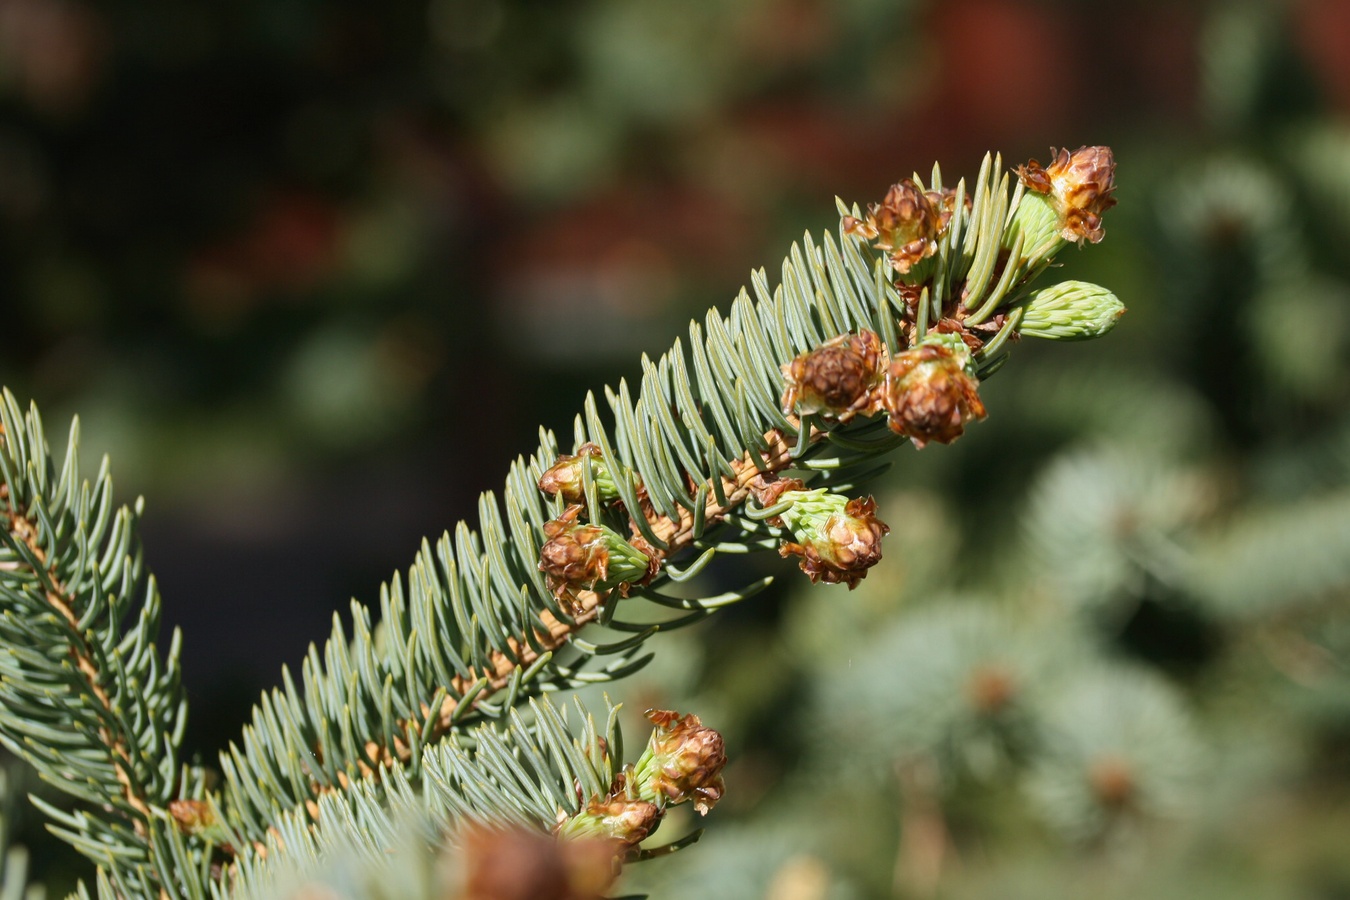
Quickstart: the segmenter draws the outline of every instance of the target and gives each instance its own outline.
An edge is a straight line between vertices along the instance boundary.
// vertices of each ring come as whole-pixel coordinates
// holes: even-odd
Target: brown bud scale
[[[658,727],[652,738],[660,767],[652,788],[676,803],[691,799],[698,813],[705,816],[722,796],[725,790],[721,772],[727,762],[722,735],[715,730],[702,725],[698,715],[680,715],[672,710],[647,710],[646,717]]]
[[[1047,168],[1034,159],[1016,170],[1022,182],[1029,190],[1051,195],[1058,215],[1063,239],[1081,244],[1085,240],[1095,244],[1105,237],[1101,222],[1102,214],[1117,203],[1113,196],[1115,163],[1112,151],[1106,146],[1083,146],[1071,153],[1066,149],[1050,148],[1054,159]]]
[[[580,504],[572,504],[560,517],[545,524],[544,530],[547,540],[540,550],[539,569],[544,572],[555,597],[565,603],[577,590],[587,589],[608,577],[609,554],[603,540],[603,531],[600,526],[576,524],[583,508]]]
[[[846,233],[873,240],[876,248],[887,252],[892,267],[900,274],[906,274],[918,263],[936,252],[937,246],[936,240],[943,225],[942,216],[931,195],[922,191],[912,179],[906,179],[900,183],[892,185],[881,202],[869,204],[865,218],[861,220],[851,216],[844,217],[843,226]]]
[[[782,369],[787,386],[782,399],[783,414],[791,414],[796,410],[803,415],[821,413],[845,422],[860,413],[868,414],[877,410],[873,391],[883,375],[885,350],[880,339],[874,332],[864,330],[857,334],[840,335],[795,358]]]
[[[973,419],[984,418],[987,412],[977,392],[978,381],[967,373],[962,362],[950,348],[937,344],[923,344],[897,355],[890,365],[883,393],[883,403],[889,415],[889,428],[898,434],[909,437],[919,449],[931,440],[948,445],[963,434],[965,425]]]
[[[550,496],[559,496],[570,504],[583,502],[584,496],[581,463],[583,457],[588,456],[595,460],[601,458],[601,450],[596,444],[588,442],[579,447],[577,454],[561,454],[553,465],[542,474],[538,482],[539,489]]]
[[[780,548],[781,557],[800,556],[799,566],[813,583],[847,584],[851,591],[866,576],[867,570],[882,559],[881,539],[889,532],[889,527],[875,516],[876,501],[870,497],[849,499],[842,514],[833,515],[826,521],[824,539],[801,543],[785,542]]]

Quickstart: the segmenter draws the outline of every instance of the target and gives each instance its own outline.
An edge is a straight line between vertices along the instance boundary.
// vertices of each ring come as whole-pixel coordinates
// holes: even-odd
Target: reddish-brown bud
[[[938,226],[937,231],[939,235],[945,232],[956,209],[956,190],[949,188],[945,188],[939,191],[926,191],[926,196],[938,214]],[[965,210],[969,212],[972,207],[972,201],[970,197],[966,196],[963,203]]]
[[[857,334],[840,335],[812,350],[800,355],[782,368],[787,386],[782,399],[783,412],[790,415],[794,410],[803,415],[820,413],[845,422],[858,413],[876,412],[875,389],[884,373],[884,348],[880,339],[874,332],[864,330]]]
[[[698,813],[703,816],[720,800],[725,790],[721,772],[727,761],[722,736],[716,731],[702,725],[698,716],[691,714],[682,716],[671,710],[647,710],[647,717],[656,727],[651,736],[648,747],[632,772],[631,783],[639,795],[659,803],[679,803],[692,800]]]
[[[1031,191],[1048,195],[1057,215],[1061,238],[1067,241],[1098,243],[1105,235],[1100,221],[1102,214],[1117,202],[1113,196],[1115,163],[1111,148],[1103,146],[1083,146],[1071,153],[1066,149],[1050,148],[1054,158],[1049,167],[1043,167],[1034,159],[1017,170],[1022,183]]]
[[[1087,774],[1089,785],[1098,802],[1104,806],[1117,809],[1126,806],[1136,795],[1138,786],[1133,766],[1126,760],[1118,756],[1107,754],[1093,760],[1089,767]]]
[[[805,491],[805,484],[800,478],[784,478],[773,475],[758,474],[746,485],[757,503],[762,509],[776,504],[784,493],[790,491]]]
[[[191,835],[198,835],[213,827],[217,821],[213,807],[205,800],[179,799],[168,802],[167,810],[184,834]]]
[[[595,799],[576,815],[561,817],[555,831],[558,835],[570,838],[597,838],[617,841],[627,847],[636,846],[658,826],[662,817],[662,810],[656,804],[639,798],[627,796],[622,774],[613,792],[606,796]]]
[[[983,715],[994,716],[1006,709],[1013,701],[1019,691],[1014,675],[1005,668],[994,664],[986,664],[978,667],[971,672],[966,684],[966,694],[972,706]]]
[[[875,516],[876,505],[873,497],[848,499],[818,488],[804,493],[781,517],[797,538],[798,542],[785,542],[780,548],[780,556],[801,556],[799,565],[812,581],[830,584],[844,583],[853,589],[882,557],[881,541],[890,528]]]
[[[984,406],[978,395],[978,380],[967,370],[968,351],[957,336],[941,335],[896,355],[890,366],[883,391],[883,404],[889,416],[889,428],[898,434],[911,438],[916,447],[922,448],[929,441],[949,444],[961,435],[967,422],[987,415]]]
[[[541,491],[552,496],[559,496],[570,504],[584,502],[583,476],[582,467],[586,458],[591,459],[592,475],[596,485],[598,499],[603,502],[616,498],[619,494],[603,461],[602,451],[596,444],[588,442],[579,447],[576,454],[561,454],[555,463],[541,475],[538,484]]]
[[[545,573],[550,588],[559,601],[572,606],[577,590],[609,590],[617,587],[625,597],[632,584],[647,581],[654,575],[659,562],[654,552],[645,552],[622,538],[608,526],[577,523],[584,508],[578,503],[568,507],[560,517],[545,524],[544,530],[547,540],[540,550],[539,569]]]
[[[869,204],[864,221],[847,215],[842,222],[846,233],[873,240],[876,248],[888,252],[891,265],[901,275],[908,273],[912,267],[936,252],[936,238],[941,233],[942,217],[930,196],[921,190],[911,178],[891,186],[881,203]]]
[[[521,828],[492,828],[483,826],[466,833],[459,842],[455,869],[461,882],[447,895],[472,900],[599,900],[616,878],[619,844],[609,840],[559,838]]]

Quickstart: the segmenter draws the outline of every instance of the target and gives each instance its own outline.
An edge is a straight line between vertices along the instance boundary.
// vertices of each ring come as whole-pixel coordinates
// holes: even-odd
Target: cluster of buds
[[[864,330],[856,334],[842,334],[797,357],[782,367],[786,387],[781,404],[786,415],[795,411],[801,415],[820,414],[845,422],[858,414],[868,414],[876,410],[876,389],[884,373],[885,350],[880,338],[871,331]]]
[[[576,454],[561,454],[553,465],[542,474],[538,483],[540,490],[551,496],[560,497],[569,504],[584,503],[584,482],[583,467],[589,462],[598,500],[604,503],[618,498],[619,494],[609,470],[603,459],[601,450],[596,444],[588,442],[579,447]]]
[[[932,332],[917,346],[889,357],[877,334],[865,330],[858,333],[841,335],[799,356],[783,367],[786,388],[782,399],[784,414],[819,414],[844,422],[856,415],[886,411],[891,430],[910,438],[919,449],[930,441],[949,444],[963,433],[966,422],[985,416],[971,351],[959,334]],[[1022,323],[1038,336],[1053,329],[1063,337],[1075,326],[1085,338],[1108,328],[1124,309],[1112,294],[1089,284],[1071,282],[1035,294],[1029,302]]]
[[[618,854],[615,842],[603,839],[558,837],[519,827],[496,827],[481,825],[467,831],[456,841],[457,846],[445,871],[449,882],[442,897],[453,900],[601,900],[618,875]]]
[[[1029,253],[1051,245],[1056,249],[1058,242],[1099,242],[1104,236],[1101,215],[1116,202],[1113,196],[1115,163],[1111,149],[1103,146],[1084,147],[1074,151],[1051,149],[1055,157],[1048,167],[1042,167],[1038,161],[1032,160],[1017,170],[1021,182],[1027,189],[1015,212],[1012,227],[1025,233],[1024,248]],[[1041,255],[1050,256],[1053,250]]]
[[[692,801],[699,815],[706,815],[724,794],[724,785],[721,772],[726,763],[723,738],[717,731],[702,725],[699,717],[693,714],[681,715],[672,710],[647,710],[647,718],[656,726],[642,755],[627,775],[627,782],[638,797],[661,806]]]
[[[920,262],[936,253],[938,239],[948,222],[953,211],[954,194],[947,192],[925,192],[910,178],[891,186],[881,203],[869,204],[864,220],[846,215],[842,222],[845,233],[873,241],[876,248],[887,252],[890,263],[897,273],[905,275]]]
[[[1125,307],[1113,293],[1099,285],[1078,281],[1067,281],[1033,292],[1022,305],[1024,313],[1017,330],[1020,335],[1059,340],[1078,340],[1095,338],[1110,330],[1125,311]]]
[[[578,590],[607,591],[617,588],[625,597],[633,584],[644,584],[654,577],[659,567],[659,559],[654,550],[638,536],[630,542],[604,524],[585,524],[578,521],[585,507],[574,503],[558,518],[544,525],[546,541],[540,550],[539,569],[543,572],[556,599],[576,611],[576,597]]]
[[[783,543],[779,553],[784,557],[801,556],[800,567],[813,582],[847,583],[851,590],[865,577],[867,570],[881,559],[881,540],[890,528],[875,517],[875,502],[872,497],[850,499],[822,488],[809,491],[785,491],[779,498],[779,502],[788,501],[792,505],[779,516],[797,540]]]
[[[883,406],[888,415],[888,425],[895,433],[909,437],[920,450],[929,440],[949,445],[963,433],[965,425],[973,419],[985,418],[985,408],[977,393],[978,382],[969,348],[957,334],[930,333],[919,345],[895,355],[890,364],[883,388]]]
[[[656,726],[640,759],[616,776],[607,794],[592,798],[580,811],[570,814],[560,809],[553,831],[560,839],[606,841],[621,854],[637,846],[658,827],[668,806],[691,801],[700,815],[706,815],[725,792],[721,772],[727,762],[720,733],[703,725],[697,716],[662,710],[648,710],[647,717]]]

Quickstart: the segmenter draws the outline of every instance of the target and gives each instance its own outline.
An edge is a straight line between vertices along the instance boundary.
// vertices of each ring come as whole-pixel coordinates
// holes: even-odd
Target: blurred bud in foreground
[[[683,715],[667,710],[649,710],[646,717],[657,726],[652,734],[647,748],[633,768],[629,782],[639,796],[659,804],[676,804],[692,800],[699,815],[706,815],[723,795],[724,787],[721,772],[727,761],[722,736],[715,730],[702,725],[698,715]]]
[[[917,346],[896,355],[890,365],[883,390],[883,405],[889,416],[889,426],[895,433],[909,437],[920,450],[930,440],[948,445],[962,435],[966,424],[973,419],[984,418],[987,413],[977,391],[979,382],[975,376],[970,351],[958,336],[950,334],[931,334]]]
[[[800,566],[813,582],[847,583],[851,590],[865,577],[867,570],[881,559],[881,539],[890,529],[875,516],[875,501],[871,497],[850,499],[823,489],[808,491],[789,491],[781,494],[780,501],[791,501],[792,505],[779,516],[798,541],[784,543],[780,550],[782,556],[796,555],[802,557]]]
[[[801,415],[822,414],[845,421],[860,413],[866,414],[874,410],[874,389],[883,376],[884,347],[876,333],[864,330],[857,334],[843,334],[799,356],[782,368],[787,386],[782,399],[782,407],[785,414],[797,412]]]
[[[522,828],[494,828],[482,827],[468,833],[446,860],[453,873],[451,889],[444,894],[447,900],[599,900],[617,876],[615,844],[608,840],[558,838]]]
[[[403,822],[395,831],[382,833],[376,848],[358,843],[340,844],[306,860],[289,853],[280,854],[266,877],[234,884],[229,896],[257,900],[551,900],[602,900],[619,874],[623,844],[606,839],[558,837],[522,824],[477,822],[456,832],[447,844],[438,848],[428,842],[427,823]]]
[[[1081,340],[1099,337],[1112,329],[1126,308],[1112,292],[1098,285],[1079,281],[1067,281],[1033,292],[1024,303],[1025,313],[1017,329],[1021,335],[1057,340]]]

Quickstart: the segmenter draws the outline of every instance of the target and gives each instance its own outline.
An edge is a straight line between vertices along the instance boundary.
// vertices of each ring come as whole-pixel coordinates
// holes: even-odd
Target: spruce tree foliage
[[[770,578],[708,596],[697,577],[721,555],[778,549],[814,580],[856,586],[877,561],[887,526],[859,490],[903,444],[950,443],[986,411],[977,386],[1004,363],[1019,336],[1084,340],[1108,331],[1124,308],[1108,290],[1086,283],[1034,284],[1063,247],[1102,239],[1101,215],[1113,201],[1114,160],[1107,148],[1085,147],[1011,170],[989,155],[974,180],[946,184],[939,169],[904,180],[865,210],[840,203],[840,229],[793,245],[774,288],[761,268],[724,314],[713,310],[657,361],[643,357],[641,382],[588,395],[570,443],[542,431],[538,450],[513,464],[502,495],[482,495],[477,530],[464,522],[421,548],[412,565],[382,588],[377,605],[351,604],[349,625],[336,615],[331,636],[259,702],[241,736],[219,760],[219,775],[180,759],[186,704],[179,683],[179,635],[159,654],[160,599],[135,537],[142,506],[116,508],[106,460],[91,481],[79,469],[77,423],[63,457],[52,454],[36,406],[25,412],[8,392],[0,409],[0,470],[5,528],[0,530],[0,593],[5,607],[0,739],[80,804],[72,813],[38,801],[57,832],[98,866],[91,893],[104,897],[278,896],[279,885],[311,883],[334,858],[364,874],[338,877],[352,896],[382,896],[389,883],[369,873],[397,846],[430,846],[450,835],[461,845],[521,829],[609,847],[604,863],[646,855],[639,845],[673,806],[688,802],[704,814],[722,797],[723,739],[693,716],[653,710],[647,748],[628,764],[612,707],[599,728],[584,706],[553,703],[552,695],[629,676],[651,660],[650,637],[702,620],[760,591]]]
[[[1343,853],[1350,541],[1346,486],[1350,483],[1350,274],[1343,249],[1350,236],[1350,131],[1317,112],[1289,38],[1288,9],[1271,3],[1215,4],[1202,40],[1205,91],[1217,129],[1192,143],[1170,137],[1153,148],[1152,177],[1110,223],[1139,319],[1137,354],[1029,367],[1001,384],[1000,410],[981,437],[998,451],[877,489],[882,510],[906,509],[906,522],[892,515],[888,562],[854,594],[828,606],[793,596],[781,630],[755,632],[753,643],[784,642],[783,663],[763,680],[793,686],[727,702],[722,722],[782,716],[781,734],[807,735],[811,751],[798,761],[757,749],[781,770],[767,798],[718,831],[735,849],[725,858],[700,851],[682,866],[636,868],[629,883],[657,894],[693,883],[710,899],[762,896],[787,873],[816,865],[820,879],[808,897],[1155,897],[1276,898],[1342,892],[1348,880]],[[972,516],[970,504],[989,488],[989,463],[1028,461],[1028,481]],[[688,687],[678,702],[717,704],[718,692]],[[1098,257],[1084,253],[1077,271],[1092,279]],[[1013,444],[1033,433],[1042,441],[1019,456]]]

